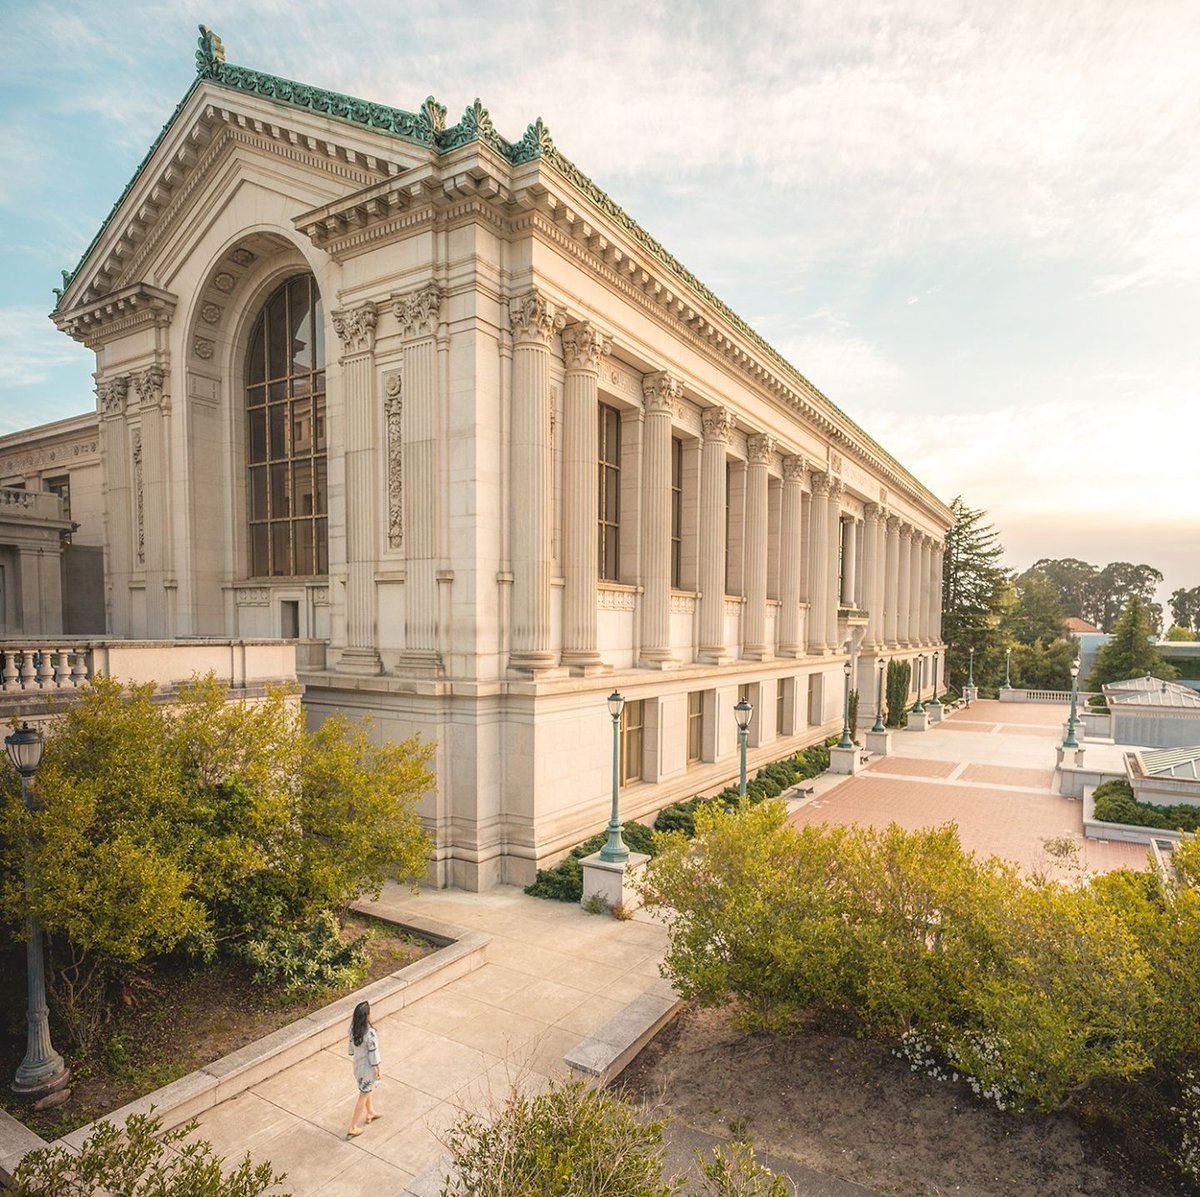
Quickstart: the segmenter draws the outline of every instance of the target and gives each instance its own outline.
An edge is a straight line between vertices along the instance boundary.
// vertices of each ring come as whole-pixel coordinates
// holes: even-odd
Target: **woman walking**
[[[349,1034],[349,1054],[353,1060],[353,1068],[359,1091],[359,1095],[353,1112],[347,1137],[352,1138],[361,1135],[366,1124],[375,1121],[380,1115],[373,1107],[372,1094],[381,1073],[377,1031],[370,1022],[370,1003],[364,1000],[357,1005],[353,1013]]]

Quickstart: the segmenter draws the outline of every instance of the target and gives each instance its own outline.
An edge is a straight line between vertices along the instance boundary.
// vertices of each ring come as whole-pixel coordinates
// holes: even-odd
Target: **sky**
[[[1016,569],[1044,556],[1153,564],[1166,575],[1161,593],[1200,584],[1200,10],[1195,0],[1016,0],[952,3],[947,0],[786,0],[607,0],[602,6],[446,0],[434,5],[277,0],[124,0],[118,5],[3,0],[0,155],[0,433],[80,413],[93,407],[91,356],[48,322],[60,270],[73,268],[193,76],[196,26],[203,21],[222,37],[229,61],[414,111],[429,93],[447,106],[450,124],[477,95],[512,140],[539,114],[563,152],[944,501],[957,496],[988,513]]]

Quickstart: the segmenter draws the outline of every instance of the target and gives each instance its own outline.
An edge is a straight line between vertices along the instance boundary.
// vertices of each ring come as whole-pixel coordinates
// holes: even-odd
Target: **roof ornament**
[[[442,153],[463,145],[476,141],[484,143],[506,155],[511,148],[497,132],[489,112],[477,97],[472,104],[468,106],[458,124],[446,130],[438,140],[438,148]]]
[[[446,130],[446,106],[438,103],[431,94],[426,99],[416,115],[416,124],[421,142],[432,147],[436,146],[438,137]]]
[[[555,147],[548,128],[540,116],[535,122],[529,125],[524,135],[513,147],[512,162],[517,165],[539,158]]]
[[[196,56],[197,72],[200,78],[219,80],[225,63],[225,52],[221,38],[212,30],[204,25],[199,25],[200,34]]]

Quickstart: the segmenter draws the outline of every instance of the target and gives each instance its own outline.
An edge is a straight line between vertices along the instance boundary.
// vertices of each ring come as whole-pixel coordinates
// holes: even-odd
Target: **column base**
[[[382,664],[377,650],[372,648],[358,647],[351,647],[343,650],[336,667],[336,672],[368,676],[378,675],[382,673]]]
[[[736,659],[728,651],[725,646],[705,646],[700,649],[698,655],[699,662],[708,665],[723,665],[732,664]]]
[[[543,675],[556,671],[564,677],[567,671],[560,669],[556,654],[549,652],[532,652],[530,653],[511,653],[509,659],[509,669],[526,674]]]
[[[399,653],[393,672],[430,677],[443,677],[445,673],[444,664],[439,653],[432,650],[406,650]]]
[[[816,656],[825,656],[829,651],[829,646],[823,642],[818,643],[814,642],[809,644],[807,650],[807,655],[811,657]]]
[[[774,659],[775,655],[773,651],[769,646],[763,645],[750,645],[744,647],[741,655],[742,659],[758,661],[769,661]]]
[[[32,1072],[32,1076],[23,1076],[19,1067],[17,1071],[17,1077],[11,1085],[11,1090],[16,1096],[33,1103],[37,1110],[50,1108],[67,1100],[71,1095],[71,1090],[67,1088],[72,1075],[60,1056],[54,1052],[54,1058]],[[55,1100],[48,1100],[53,1094]]]
[[[639,656],[637,663],[637,668],[664,671],[679,669],[680,663],[669,650],[659,649],[649,649],[642,652]]]
[[[605,663],[598,652],[590,651],[563,651],[561,658],[562,667],[568,668],[572,676],[591,677],[597,676],[611,672],[611,667]]]
[[[779,657],[794,658],[800,658],[808,655],[806,645],[790,642],[781,644],[777,649]]]

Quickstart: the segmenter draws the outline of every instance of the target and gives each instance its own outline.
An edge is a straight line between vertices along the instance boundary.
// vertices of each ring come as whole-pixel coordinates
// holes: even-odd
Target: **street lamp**
[[[746,754],[748,729],[752,719],[753,707],[744,696],[735,705],[733,709],[736,723],[740,750],[740,767],[739,796],[745,799],[746,791]]]
[[[1006,664],[1005,687],[1006,689],[1011,688],[1010,666],[1012,649],[1009,646],[1005,651]]]
[[[930,705],[936,707],[941,706],[937,691],[938,681],[938,663],[939,653],[935,650],[932,654],[932,672],[933,694]]]
[[[848,659],[843,665],[844,679],[844,719],[842,737],[837,746],[842,749],[854,748],[850,734],[849,698],[850,690],[850,679],[852,668]]]
[[[925,655],[919,654],[917,660],[917,694],[916,701],[912,709],[912,714],[924,714],[925,709],[922,703],[921,698],[923,687],[923,682]]]
[[[612,802],[607,842],[599,853],[599,859],[607,863],[624,863],[628,861],[629,851],[622,838],[618,810],[620,744],[620,723],[625,700],[624,696],[615,690],[607,699],[607,706],[612,719],[613,735]]]
[[[1075,734],[1077,722],[1077,695],[1078,677],[1080,669],[1080,660],[1077,656],[1072,662],[1070,670],[1072,680],[1071,701],[1071,707],[1067,733],[1062,746],[1066,749],[1075,749],[1079,747]]]
[[[883,721],[883,695],[885,664],[885,660],[880,656],[877,665],[878,680],[877,685],[877,710],[875,723],[871,730],[874,733],[881,733],[887,731]]]
[[[64,1086],[70,1075],[63,1059],[52,1045],[49,1029],[45,985],[42,928],[32,909],[32,882],[33,854],[31,844],[27,841],[25,865],[27,952],[27,1049],[23,1060],[17,1069],[12,1087],[14,1093],[31,1099],[44,1096]],[[5,745],[10,762],[20,775],[22,798],[27,812],[32,815],[34,807],[28,784],[40,766],[44,745],[43,735],[24,721],[20,729],[5,738]]]
[[[975,652],[975,648],[973,646],[969,648],[969,677],[967,683],[969,687],[974,687],[973,674],[973,660]]]

